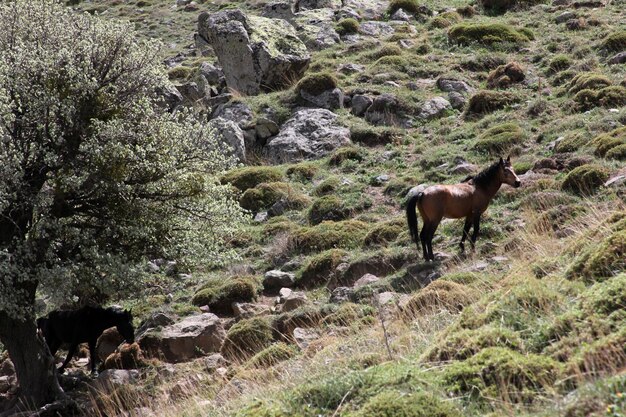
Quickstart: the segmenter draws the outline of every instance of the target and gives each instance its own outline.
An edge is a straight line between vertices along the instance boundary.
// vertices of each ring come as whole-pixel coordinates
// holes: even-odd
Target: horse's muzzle
[[[515,181],[514,186],[514,188],[519,188],[521,185],[521,181]]]

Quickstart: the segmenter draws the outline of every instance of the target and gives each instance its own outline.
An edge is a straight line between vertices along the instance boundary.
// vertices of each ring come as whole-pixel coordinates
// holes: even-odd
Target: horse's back
[[[446,185],[434,185],[426,188],[423,193],[423,196],[419,203],[418,208],[422,216],[430,220],[437,221],[444,217],[449,218],[459,218],[468,216],[472,212],[473,200],[473,196],[475,188],[472,184],[466,183]]]

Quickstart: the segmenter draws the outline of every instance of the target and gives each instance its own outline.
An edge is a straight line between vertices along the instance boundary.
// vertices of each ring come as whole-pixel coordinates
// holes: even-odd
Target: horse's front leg
[[[61,366],[58,370],[59,374],[63,374],[65,369],[74,355],[78,345],[77,341],[76,343],[73,342],[70,346],[69,351],[68,349],[68,354],[65,360]]]
[[[93,376],[97,375],[96,364],[97,366],[97,361],[98,361],[96,348],[97,340],[90,340],[88,343],[89,347],[90,357],[90,362],[91,372]]]
[[[475,214],[473,220],[473,232],[471,237],[471,241],[472,251],[476,250],[475,249],[475,243],[478,237],[480,228],[480,214]]]
[[[469,237],[469,233],[472,223],[472,219],[469,215],[465,220],[465,222],[462,237],[459,245],[462,253],[466,252],[465,251],[465,247],[464,244],[465,240]]]

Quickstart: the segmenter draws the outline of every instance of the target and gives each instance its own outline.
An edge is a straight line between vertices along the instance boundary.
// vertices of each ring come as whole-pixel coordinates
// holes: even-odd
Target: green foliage
[[[320,183],[313,189],[312,194],[316,196],[323,196],[328,194],[333,193],[339,188],[341,184],[339,178],[335,176],[330,176]]]
[[[267,368],[275,365],[281,362],[288,360],[297,355],[298,351],[296,347],[286,344],[282,342],[278,342],[271,345],[255,355],[247,362],[246,366],[253,368]]]
[[[396,240],[399,234],[403,232],[406,228],[403,219],[379,223],[370,230],[365,237],[364,242],[364,246],[370,246],[385,245]]]
[[[335,248],[341,248],[348,249],[358,247],[361,243],[368,230],[368,224],[363,222],[352,220],[346,220],[337,222],[325,221],[313,227],[303,227],[293,232],[291,236],[291,243],[294,250],[300,253],[307,253]]]
[[[233,170],[224,175],[221,179],[221,184],[230,184],[243,192],[262,183],[278,182],[283,179],[283,173],[279,168],[268,166],[250,166]]]
[[[349,160],[358,161],[362,161],[364,158],[364,152],[360,148],[351,146],[343,147],[336,150],[331,156],[329,162],[330,165],[341,165],[345,161]]]
[[[626,143],[613,147],[605,155],[607,159],[613,159],[622,161],[626,160]]]
[[[608,279],[605,281],[596,283],[587,290],[584,298],[581,299],[582,309],[588,314],[601,314],[607,316],[616,311],[623,309],[626,304],[626,272]]]
[[[497,23],[484,24],[482,23],[473,24],[467,23],[463,23],[452,26],[448,32],[448,36],[451,41],[456,43],[465,45],[474,42],[489,46],[495,44],[505,42],[519,46],[533,39],[532,33],[525,32],[508,25]]]
[[[608,52],[620,52],[626,50],[626,31],[622,30],[622,31],[615,32],[610,34],[602,41],[601,46],[602,49]]]
[[[499,397],[514,402],[530,402],[537,398],[537,393],[551,387],[559,376],[560,366],[557,362],[545,356],[530,354],[524,355],[503,347],[490,347],[482,350],[478,353],[465,361],[453,363],[444,370],[444,380],[450,390],[456,393],[489,398]]]
[[[455,273],[449,273],[444,275],[439,278],[440,280],[444,280],[460,284],[467,285],[471,284],[479,280],[480,275],[475,273],[469,272],[457,272]]]
[[[622,127],[612,131],[599,135],[591,141],[591,145],[595,147],[594,153],[598,156],[605,156],[609,151],[618,146],[626,144],[626,127]]]
[[[462,17],[457,12],[453,11],[448,11],[450,12],[445,12],[440,14],[431,20],[430,26],[436,28],[444,28],[449,27],[453,25],[462,21]]]
[[[358,33],[360,25],[356,19],[352,18],[345,18],[337,22],[336,29],[337,33],[342,36],[345,35],[354,34]]]
[[[626,270],[626,227],[613,231],[598,243],[589,247],[581,254],[575,258],[574,262],[567,271],[568,278],[581,278],[587,282],[600,281]]]
[[[299,209],[303,208],[309,203],[309,199],[300,192],[294,189],[290,184],[282,182],[273,182],[271,183],[262,183],[253,188],[247,189],[243,194],[240,200],[241,207],[254,212],[269,209],[272,205],[280,200],[284,200],[289,209]]]
[[[561,188],[564,190],[580,195],[589,195],[595,193],[599,187],[603,185],[607,180],[609,176],[607,169],[601,166],[591,164],[587,164],[575,168],[567,174],[563,181]]]
[[[313,203],[308,212],[308,219],[311,224],[315,225],[320,223],[323,221],[337,221],[346,219],[351,215],[351,210],[342,199],[334,195],[329,195],[318,198]]]
[[[325,285],[331,278],[333,276],[338,265],[343,262],[348,253],[346,251],[339,249],[331,249],[320,253],[308,259],[297,278],[296,282],[296,286],[306,288],[314,288],[321,285]]]
[[[372,324],[374,321],[375,308],[359,304],[349,303],[342,303],[336,311],[330,314],[323,319],[323,323],[328,325],[347,326],[367,324]]]
[[[325,72],[309,74],[302,78],[297,84],[295,89],[298,94],[302,91],[315,96],[321,94],[326,91],[335,89],[338,84],[337,78],[332,74]]]
[[[620,107],[626,105],[626,88],[619,86],[610,86],[598,90],[586,89],[581,90],[574,95],[573,100],[577,105],[580,110],[588,110],[597,107]]]
[[[506,106],[520,101],[519,97],[509,92],[499,91],[483,90],[476,93],[470,98],[467,110],[467,114],[483,114],[488,113],[505,108]]]
[[[524,133],[520,126],[514,123],[506,123],[492,127],[484,132],[474,146],[474,149],[480,152],[485,152],[498,155],[504,154],[514,146],[523,144],[525,137]]]
[[[386,44],[369,54],[367,57],[373,60],[377,60],[384,57],[391,57],[396,56],[398,57],[403,55],[403,51],[398,45],[392,44]]]
[[[470,288],[462,284],[444,280],[437,280],[432,282],[412,296],[402,311],[410,317],[414,317],[444,309],[455,312],[461,311],[467,305],[477,298],[476,292]]]
[[[356,126],[351,129],[351,140],[355,143],[367,146],[375,146],[384,145],[396,142],[398,136],[400,136],[399,132],[393,129],[383,127],[383,128],[367,126]]]
[[[406,394],[395,391],[384,391],[379,394],[369,399],[359,411],[355,413],[351,413],[349,417],[447,417],[460,416],[459,412],[447,402],[431,394],[421,392]]]
[[[222,354],[226,357],[231,358],[248,358],[268,347],[273,342],[273,333],[271,325],[265,318],[256,317],[254,318],[241,320],[233,325],[228,331],[221,350]]]
[[[389,15],[394,14],[397,10],[402,9],[406,12],[410,14],[415,14],[419,12],[420,4],[417,0],[391,0],[388,7],[387,11]]]
[[[217,312],[232,313],[232,302],[249,302],[256,299],[258,285],[253,277],[236,277],[238,278],[225,279],[213,278],[206,282],[194,295],[192,299],[192,304],[199,306],[207,305],[213,311]]]
[[[566,55],[561,54],[553,57],[548,66],[549,72],[554,74],[567,69],[571,66],[573,62],[570,57]]]
[[[611,81],[604,75],[592,72],[585,72],[577,75],[571,80],[568,87],[568,91],[571,96],[583,90],[600,90],[611,85]]]
[[[573,152],[577,150],[585,145],[589,142],[589,138],[584,134],[580,133],[576,133],[567,136],[556,144],[555,149],[558,152]]]
[[[312,180],[319,170],[319,168],[316,164],[309,162],[304,162],[288,167],[286,171],[287,176],[291,179],[297,181],[308,181]]]

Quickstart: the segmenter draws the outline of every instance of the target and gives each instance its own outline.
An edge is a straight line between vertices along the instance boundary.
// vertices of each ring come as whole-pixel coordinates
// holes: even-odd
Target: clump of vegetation
[[[471,272],[457,272],[451,273],[446,274],[439,278],[440,280],[444,280],[460,284],[467,285],[471,284],[478,280],[481,275]]]
[[[480,3],[484,9],[492,13],[497,14],[505,13],[507,11],[516,8],[526,8],[534,5],[543,2],[543,0],[480,0]]]
[[[346,18],[340,20],[337,24],[335,28],[338,34],[342,36],[352,34],[358,33],[360,25],[356,19],[352,18]]]
[[[349,217],[352,211],[352,209],[346,205],[345,201],[334,195],[329,195],[318,198],[313,203],[308,212],[308,219],[311,224],[315,225],[320,223],[323,221],[336,221],[343,220]]]
[[[403,51],[398,45],[392,44],[386,44],[367,55],[370,60],[377,60],[384,57],[399,57],[403,55]]]
[[[560,152],[573,152],[586,145],[589,141],[588,137],[584,134],[580,133],[576,133],[567,136],[557,143],[555,147],[555,151]]]
[[[189,78],[193,73],[194,72],[193,68],[192,68],[180,65],[170,69],[168,72],[168,78],[171,80],[185,80]]]
[[[622,30],[622,31],[615,32],[610,34],[602,41],[601,45],[601,49],[602,49],[608,52],[620,52],[626,50],[626,31]]]
[[[247,358],[268,347],[273,341],[273,335],[272,328],[268,320],[258,317],[241,320],[233,325],[228,331],[221,350],[222,354],[226,357],[231,358]]]
[[[453,25],[462,21],[461,15],[455,11],[450,11],[439,14],[430,21],[430,26],[436,28],[444,28],[449,27]]]
[[[545,356],[530,354],[524,355],[503,347],[490,347],[482,350],[472,357],[464,361],[453,363],[444,370],[444,381],[453,392],[457,393],[483,397],[500,398],[514,402],[532,402],[540,392],[554,385],[560,371],[560,364]]]
[[[359,411],[353,414],[354,417],[384,417],[395,416],[418,417],[456,417],[460,416],[460,412],[447,402],[429,393],[419,392],[408,394],[395,391],[385,391],[369,399]]]
[[[420,3],[416,0],[391,0],[388,7],[387,11],[389,15],[393,14],[400,9],[401,9],[410,14],[415,14],[419,12],[420,8]]]
[[[233,170],[224,175],[221,179],[221,184],[231,184],[242,192],[254,187],[262,183],[278,182],[283,179],[283,172],[278,168],[270,166],[250,166]]]
[[[351,146],[343,147],[336,150],[331,156],[329,162],[330,165],[341,165],[345,160],[362,161],[364,158],[364,152],[360,148]]]
[[[247,189],[242,196],[240,200],[240,206],[255,213],[256,212],[270,208],[273,204],[281,200],[285,201],[287,207],[291,209],[300,209],[308,205],[309,201],[308,197],[293,188],[290,184],[282,182],[260,183],[256,187]]]
[[[512,123],[505,123],[492,127],[484,132],[474,146],[474,149],[481,152],[487,152],[493,154],[504,154],[514,146],[522,144],[524,142],[525,136],[524,132],[519,125]]]
[[[376,128],[365,126],[358,126],[351,129],[351,140],[355,143],[370,147],[384,145],[395,142],[400,135],[396,130],[388,128]]]
[[[371,229],[365,237],[364,242],[365,246],[385,245],[396,240],[399,235],[405,230],[404,220],[402,219],[379,223]]]
[[[290,237],[291,245],[297,252],[304,253],[308,253],[314,251],[320,251],[335,248],[341,248],[348,249],[358,247],[361,243],[369,228],[367,224],[363,222],[354,220],[346,220],[337,222],[325,221],[315,226],[309,227],[303,227],[293,232]]]
[[[330,176],[320,183],[313,189],[312,194],[316,196],[322,196],[333,193],[342,185],[339,178],[335,176]]]
[[[577,167],[569,172],[563,181],[561,188],[566,191],[572,192],[579,195],[589,195],[595,193],[599,187],[603,185],[607,181],[609,174],[606,168],[592,164],[587,164]]]
[[[372,324],[374,320],[375,309],[373,307],[360,304],[350,303],[342,303],[336,311],[325,317],[322,321],[325,325],[347,326],[367,324]]]
[[[452,26],[448,32],[448,36],[451,41],[459,44],[466,45],[475,42],[485,45],[491,45],[504,42],[519,45],[526,43],[534,39],[533,35],[527,31],[521,30],[508,25],[497,23],[489,23],[491,24],[481,23],[473,24],[467,23],[463,23]]]
[[[553,57],[548,65],[548,69],[550,73],[554,74],[562,71],[567,69],[571,67],[573,63],[572,59],[566,55],[561,54]]]
[[[103,365],[103,369],[137,369],[146,367],[151,365],[150,361],[145,359],[141,351],[139,344],[135,342],[131,344],[123,344],[119,350],[109,355],[106,359]]]
[[[199,306],[208,305],[211,311],[232,314],[232,302],[249,302],[255,300],[257,296],[258,284],[254,277],[244,277],[246,276],[228,279],[210,278],[194,295],[192,299],[192,304]]]
[[[612,131],[599,135],[591,141],[591,145],[595,147],[594,153],[598,156],[606,156],[609,151],[618,146],[626,144],[626,127],[622,127]]]
[[[246,366],[253,368],[266,368],[274,366],[281,362],[288,360],[297,355],[298,351],[296,347],[287,344],[283,342],[279,342],[271,345],[255,355],[247,362]]]
[[[457,13],[465,18],[469,18],[473,17],[476,13],[476,10],[474,6],[470,5],[466,5],[466,6],[459,7],[456,9]]]
[[[338,81],[335,76],[327,72],[309,74],[302,78],[296,85],[295,89],[298,94],[302,91],[315,96],[321,94],[326,91],[335,89],[338,85]]]
[[[296,286],[306,288],[314,288],[321,285],[325,285],[333,276],[338,265],[343,262],[348,254],[345,250],[337,249],[330,249],[314,256],[307,261],[296,280]]]
[[[588,110],[595,107],[620,107],[626,105],[626,88],[619,86],[609,86],[599,90],[583,89],[574,95],[573,100],[577,105],[580,110]]]
[[[489,71],[498,67],[498,66],[506,64],[507,61],[505,56],[499,54],[488,53],[478,54],[469,58],[461,62],[461,67],[467,70],[477,72]]]
[[[476,93],[470,98],[467,109],[467,114],[480,114],[489,113],[503,108],[514,103],[519,102],[519,97],[509,92],[499,91],[483,90]]]
[[[498,67],[490,73],[487,79],[487,86],[490,88],[507,88],[512,84],[522,82],[525,78],[525,73],[522,67],[517,62],[511,62],[509,63]]]
[[[568,270],[566,275],[570,278],[581,278],[587,282],[601,281],[607,278],[615,275],[626,268],[626,226],[613,231],[607,236],[602,239],[599,244],[592,245],[576,258]]]
[[[583,90],[600,90],[611,85],[611,81],[604,75],[592,72],[585,72],[577,75],[571,80],[568,87],[568,91],[571,96]]]
[[[289,178],[293,180],[300,181],[308,181],[312,180],[319,170],[319,168],[316,164],[309,162],[303,162],[291,166],[287,168],[286,173]]]
[[[422,314],[444,309],[455,312],[461,311],[467,305],[476,299],[477,294],[470,288],[464,285],[449,281],[441,280],[436,280],[415,294],[409,301],[403,309],[403,312],[410,317],[415,317]]]
[[[626,144],[621,144],[610,149],[605,155],[607,159],[613,159],[622,161],[626,160]]]

